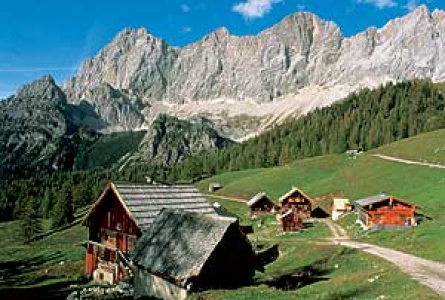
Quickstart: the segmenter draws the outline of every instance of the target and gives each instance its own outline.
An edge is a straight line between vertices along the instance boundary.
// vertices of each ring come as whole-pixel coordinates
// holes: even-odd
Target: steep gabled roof
[[[382,202],[388,200],[392,198],[397,201],[407,204],[407,205],[419,207],[419,206],[406,201],[392,196],[385,193],[380,193],[382,194],[375,195],[360,199],[356,200],[355,203],[360,206],[363,207],[373,204]]]
[[[102,194],[93,206],[87,218],[95,211],[103,199],[106,193],[110,191],[114,192],[131,218],[135,221],[136,225],[143,231],[147,229],[159,213],[163,208],[178,209],[182,209],[191,212],[206,214],[214,214],[216,213],[212,206],[208,203],[205,197],[192,185],[159,185],[139,183],[110,183]]]
[[[316,202],[301,190],[295,187],[292,188],[292,189],[281,197],[280,196],[279,202],[280,204],[286,199],[291,196],[295,193],[299,193],[304,197],[310,201],[312,205],[313,204]]]
[[[252,198],[247,202],[247,205],[250,207],[257,203],[259,201],[264,198],[273,203],[267,195],[266,192],[260,192]]]
[[[204,265],[223,238],[231,225],[236,223],[237,219],[213,215],[204,215],[177,210],[163,209],[146,232],[142,236],[138,241],[130,256],[135,265],[169,280],[174,282],[179,285],[184,285],[189,278],[199,275]]]

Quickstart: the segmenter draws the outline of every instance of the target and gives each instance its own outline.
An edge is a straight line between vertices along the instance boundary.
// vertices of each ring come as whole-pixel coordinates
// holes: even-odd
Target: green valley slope
[[[432,155],[430,150],[442,147],[440,140],[445,141],[445,131],[441,130],[422,135],[412,139],[407,139],[363,154],[354,159],[346,155],[338,155],[324,156],[295,162],[287,166],[268,169],[258,169],[222,174],[201,182],[199,186],[203,189],[211,182],[221,182],[225,187],[215,194],[248,199],[260,191],[267,191],[273,199],[277,199],[293,186],[299,187],[315,198],[334,192],[342,193],[351,199],[355,199],[379,193],[383,191],[404,198],[421,206],[421,213],[425,214],[430,219],[419,226],[405,231],[365,234],[354,224],[356,216],[352,214],[340,221],[354,236],[366,242],[370,242],[397,249],[434,260],[445,261],[445,251],[442,244],[445,239],[445,175],[445,170],[386,161],[371,155],[378,153],[392,154],[415,159],[419,161],[427,159]],[[413,143],[418,145],[414,151]],[[432,140],[437,141],[433,145]]]

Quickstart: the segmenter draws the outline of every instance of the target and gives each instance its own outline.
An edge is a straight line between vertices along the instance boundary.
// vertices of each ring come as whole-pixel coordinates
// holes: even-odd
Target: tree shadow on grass
[[[80,283],[76,281],[63,281],[39,286],[35,287],[14,287],[0,288],[0,299],[4,300],[15,299],[25,300],[36,299],[47,299],[51,300],[60,299],[65,299],[73,289],[69,286]]]
[[[65,299],[70,291],[70,285],[74,284],[79,282],[63,277],[58,277],[45,274],[44,269],[48,266],[53,265],[60,261],[63,256],[59,250],[53,252],[34,256],[30,258],[0,262],[0,299],[18,299],[22,300],[27,299]]]
[[[325,281],[329,280],[328,275],[332,272],[332,268],[328,267],[329,262],[339,256],[347,255],[355,253],[356,249],[342,249],[341,251],[326,258],[316,261],[312,264],[281,273],[276,274],[272,277],[258,280],[253,285],[264,285],[286,291],[295,290],[321,281]]]
[[[326,260],[319,260],[310,265],[298,268],[288,271],[276,274],[272,277],[259,280],[254,283],[256,285],[264,285],[278,289],[286,291],[295,290],[314,283],[321,281],[325,281],[329,279],[327,276],[332,271],[325,267]]]
[[[14,286],[23,286],[31,284],[35,284],[42,280],[38,277],[31,273],[38,271],[44,265],[50,263],[54,263],[59,260],[63,257],[60,251],[54,251],[54,252],[42,255],[38,255],[30,258],[24,259],[6,261],[0,262],[0,288],[3,286],[11,287]]]

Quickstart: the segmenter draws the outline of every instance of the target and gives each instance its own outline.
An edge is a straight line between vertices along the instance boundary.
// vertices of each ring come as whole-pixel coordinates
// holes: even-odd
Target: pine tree
[[[72,195],[71,188],[69,184],[65,184],[59,193],[57,202],[54,209],[52,227],[57,228],[67,225],[74,221],[74,208]]]
[[[45,218],[49,218],[54,205],[54,198],[50,188],[46,188],[42,204],[43,212],[43,217]]]
[[[27,243],[34,237],[43,231],[42,226],[41,220],[38,215],[37,211],[31,201],[29,201],[22,213],[20,223],[21,227],[22,235],[25,239]]]

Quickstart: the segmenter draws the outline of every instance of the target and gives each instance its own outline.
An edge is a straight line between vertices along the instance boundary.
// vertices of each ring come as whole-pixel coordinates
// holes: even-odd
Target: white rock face
[[[124,30],[94,58],[86,61],[76,76],[66,82],[64,89],[70,99],[87,99],[88,91],[106,83],[116,89],[125,90],[151,106],[155,103],[166,103],[165,111],[185,117],[200,115],[221,119],[227,110],[234,115],[248,115],[261,118],[260,123],[236,135],[240,137],[264,128],[269,124],[282,120],[283,116],[294,116],[319,106],[327,105],[366,85],[373,87],[385,82],[416,78],[430,78],[435,81],[445,80],[445,13],[441,11],[430,12],[425,5],[405,16],[391,21],[381,29],[371,28],[352,37],[345,38],[336,24],[321,19],[311,13],[299,13],[287,17],[281,22],[257,35],[240,37],[232,35],[224,28],[219,29],[197,42],[182,48],[174,48],[149,34],[145,29]],[[149,124],[149,120],[139,120],[133,124]],[[214,105],[215,101],[219,101],[219,110]],[[192,110],[199,102],[199,109]],[[248,104],[251,109],[243,110]]]

